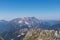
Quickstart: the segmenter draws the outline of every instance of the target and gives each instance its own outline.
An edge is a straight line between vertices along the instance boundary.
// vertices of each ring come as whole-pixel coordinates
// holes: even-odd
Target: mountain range
[[[33,28],[37,28],[49,30],[60,30],[60,19],[59,21],[57,20],[58,21],[54,20],[40,20],[42,19],[38,20],[40,19],[33,17],[25,17],[21,18],[16,18],[9,21],[4,20],[0,20],[0,36],[2,36],[5,40],[9,40],[13,39],[17,40],[22,40],[25,35],[29,29]],[[21,34],[25,34],[22,36],[21,38]],[[18,38],[19,39],[17,39],[17,38]]]

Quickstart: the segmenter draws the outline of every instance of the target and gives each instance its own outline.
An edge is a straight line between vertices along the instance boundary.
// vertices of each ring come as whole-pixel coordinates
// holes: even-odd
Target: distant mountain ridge
[[[46,21],[46,20],[40,20],[34,17],[23,17],[23,18],[16,18],[11,20],[11,21],[0,20],[0,29],[2,31],[8,30],[10,29],[13,30],[13,28],[17,28],[18,29],[18,28],[42,28],[42,29],[48,29],[54,25],[59,24],[60,25],[60,21],[55,21],[55,20],[48,20]],[[54,27],[53,27],[54,28]],[[57,28],[58,28],[58,27]],[[52,28],[51,28],[52,29]]]

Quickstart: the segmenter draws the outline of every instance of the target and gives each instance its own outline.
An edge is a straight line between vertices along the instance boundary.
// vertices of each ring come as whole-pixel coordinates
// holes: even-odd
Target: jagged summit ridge
[[[35,24],[35,26],[39,24],[40,22],[40,20],[34,17],[24,17],[22,18],[18,18],[11,20],[11,21],[16,23],[20,25],[20,26],[24,25],[28,25],[28,27],[34,26]]]

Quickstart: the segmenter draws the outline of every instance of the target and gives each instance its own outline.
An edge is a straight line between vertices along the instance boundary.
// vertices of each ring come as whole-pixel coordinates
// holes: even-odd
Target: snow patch
[[[22,23],[24,21],[20,21],[17,23]]]
[[[25,25],[26,23],[28,26],[29,23],[25,21]]]
[[[22,36],[20,35],[16,36],[18,37]]]

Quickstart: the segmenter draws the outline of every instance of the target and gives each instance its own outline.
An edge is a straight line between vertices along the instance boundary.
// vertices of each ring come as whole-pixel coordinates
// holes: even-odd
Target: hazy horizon
[[[15,18],[19,18],[27,16],[28,17],[33,17],[33,16],[38,18],[41,19],[55,20],[60,20],[60,0],[0,0],[0,20],[10,20]]]

